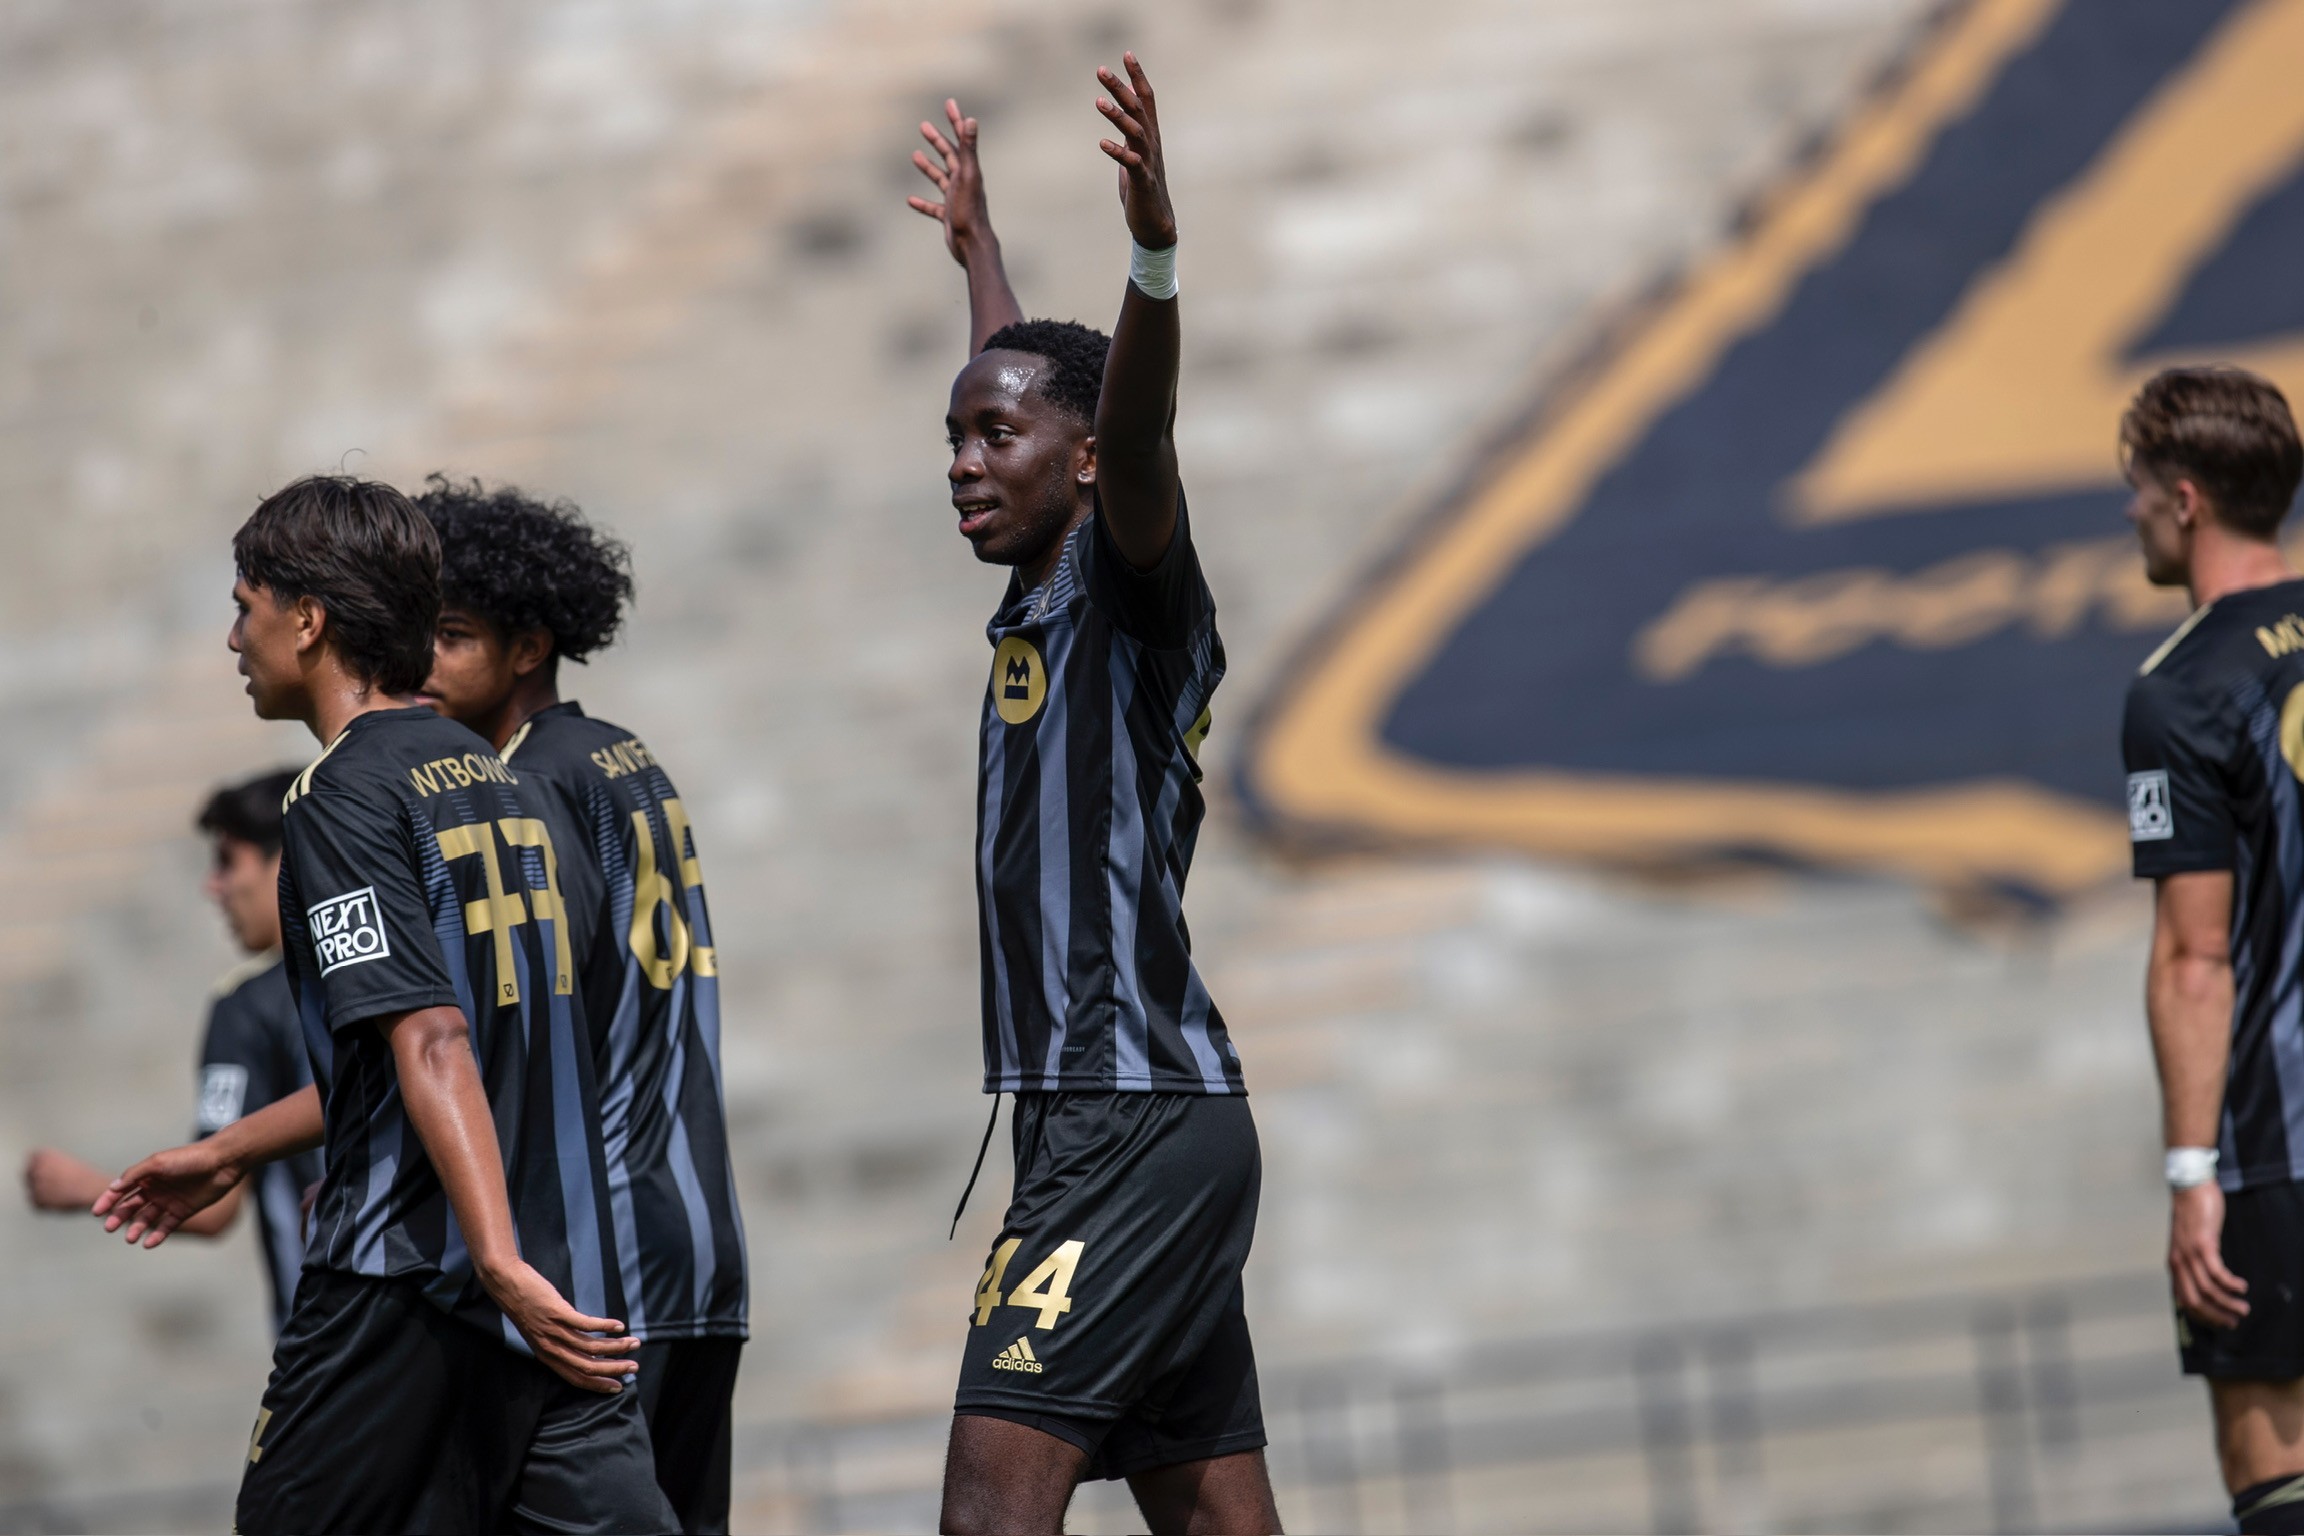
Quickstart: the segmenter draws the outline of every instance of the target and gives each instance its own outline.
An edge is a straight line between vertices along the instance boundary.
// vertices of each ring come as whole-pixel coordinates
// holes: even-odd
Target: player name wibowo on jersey
[[[522,783],[553,799],[562,825],[561,868],[598,1079],[615,1248],[626,1297],[628,1331],[643,1339],[747,1336],[746,1256],[726,1132],[720,1054],[719,981],[700,862],[685,807],[667,774],[639,739],[566,701],[538,712],[507,744],[504,756]]]
[[[390,1044],[372,1020],[443,1005],[463,1010],[499,1136],[521,1256],[585,1314],[621,1318],[627,1309],[620,1274],[610,1259],[606,1172],[592,1064],[576,993],[573,943],[547,804],[469,731],[424,708],[361,714],[294,784],[285,808],[281,909],[288,974],[324,1104],[326,1176],[313,1216],[308,1266],[360,1275],[415,1278],[431,1301],[525,1351],[526,1343],[481,1292],[441,1184],[405,1115]]]
[[[2129,686],[2123,732],[2135,874],[2147,879],[2198,871],[2232,871],[2234,1010],[2218,1176],[2227,1191],[2304,1179],[2304,1088],[2282,1064],[2304,1061],[2304,942],[2297,925],[2304,912],[2304,863],[2294,854],[2304,836],[2304,646],[2304,581],[2289,581],[2229,595],[2201,608],[2160,647]]]

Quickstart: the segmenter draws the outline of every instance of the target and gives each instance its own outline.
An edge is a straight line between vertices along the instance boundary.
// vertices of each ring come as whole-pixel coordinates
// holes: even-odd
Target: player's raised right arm
[[[912,163],[936,186],[940,201],[914,196],[907,198],[910,207],[942,224],[950,254],[966,270],[970,305],[970,358],[982,350],[986,340],[1004,326],[1025,318],[1005,271],[1001,247],[990,222],[977,146],[978,120],[963,116],[953,98],[944,104],[952,130],[949,139],[930,122],[921,122],[919,130],[938,158],[915,149]]]
[[[498,1139],[463,1013],[455,1007],[432,1007],[376,1021],[390,1043],[407,1116],[441,1180],[484,1289],[527,1340],[542,1363],[575,1386],[598,1393],[615,1393],[638,1366],[629,1357],[638,1347],[620,1321],[583,1316],[519,1254]]]

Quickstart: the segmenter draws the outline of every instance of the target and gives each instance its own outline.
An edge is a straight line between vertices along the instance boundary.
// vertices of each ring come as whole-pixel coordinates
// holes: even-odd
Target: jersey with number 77
[[[285,800],[281,893],[285,964],[326,1119],[325,1177],[315,1206],[307,1266],[366,1276],[413,1278],[433,1303],[524,1352],[528,1346],[481,1292],[446,1195],[404,1110],[391,1044],[375,1022],[417,1010],[451,1006],[463,1011],[498,1137],[521,1255],[584,1314],[622,1318],[627,1301],[611,1253],[599,1101],[575,980],[574,950],[547,800],[519,781],[481,738],[425,708],[361,714],[298,779]]]

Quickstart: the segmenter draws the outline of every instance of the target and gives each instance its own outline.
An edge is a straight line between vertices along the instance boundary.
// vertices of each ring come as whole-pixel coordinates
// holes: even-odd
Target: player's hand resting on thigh
[[[639,1341],[625,1336],[621,1321],[589,1317],[577,1311],[542,1274],[520,1260],[482,1274],[482,1282],[490,1297],[525,1338],[541,1363],[572,1385],[596,1393],[613,1394],[636,1372]]]
[[[2226,1208],[2223,1190],[2212,1181],[2173,1192],[2168,1262],[2176,1303],[2187,1313],[2215,1327],[2227,1329],[2238,1326],[2251,1310],[2246,1300],[2247,1282],[2228,1269],[2221,1255],[2221,1235]]]

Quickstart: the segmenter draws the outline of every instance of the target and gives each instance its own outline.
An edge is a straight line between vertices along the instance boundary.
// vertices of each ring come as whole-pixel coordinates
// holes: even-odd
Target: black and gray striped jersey
[[[629,1331],[640,1338],[747,1337],[746,1249],[734,1185],[724,1110],[717,958],[693,828],[673,783],[639,738],[566,702],[537,713],[507,744],[504,756],[523,782],[550,793],[568,830],[560,839],[561,863],[598,1081],[616,1251],[623,1276]]]
[[[2288,581],[2229,595],[2199,609],[2148,659],[2128,690],[2123,731],[2134,874],[2143,879],[2227,870],[2232,876],[2230,947],[2234,995],[2217,1175],[2227,1191],[2304,1180],[2304,581]]]
[[[443,1005],[463,1011],[494,1120],[522,1257],[585,1314],[622,1319],[626,1302],[611,1252],[600,1116],[547,797],[520,782],[481,738],[425,708],[361,714],[293,785],[286,803],[280,901],[287,966],[326,1120],[325,1173],[314,1213],[306,1268],[414,1279],[434,1303],[525,1352],[526,1344],[483,1294],[443,1188],[404,1110],[393,1051],[377,1020]]]
[[[1181,509],[1172,545],[1155,570],[1136,572],[1114,547],[1098,513],[1072,532],[1050,577],[1028,592],[1016,576],[987,631],[994,654],[982,716],[978,797],[978,871],[986,1091],[1151,1091],[1234,1095],[1245,1091],[1238,1058],[1193,960],[1181,902],[1205,808],[1197,756],[1225,664],[1212,601]]]
[[[218,986],[202,1044],[195,1135],[204,1139],[245,1116],[297,1092],[312,1082],[307,1053],[279,951],[271,951],[235,968]],[[303,1193],[322,1176],[322,1159],[316,1149],[263,1165],[250,1180],[246,1198],[254,1208],[260,1251],[269,1285],[275,1330],[286,1321],[304,1254]]]

